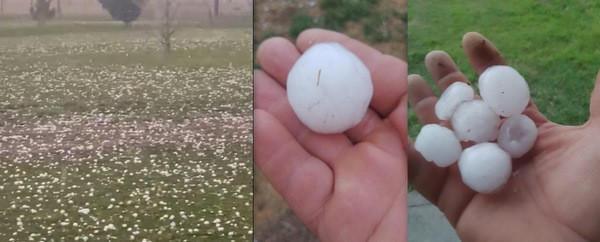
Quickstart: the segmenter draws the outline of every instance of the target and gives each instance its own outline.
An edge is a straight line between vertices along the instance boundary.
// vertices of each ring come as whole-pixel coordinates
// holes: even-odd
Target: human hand
[[[457,164],[444,168],[440,168],[427,161],[410,145],[409,152],[409,180],[416,189],[442,211],[464,241],[596,241],[600,240],[600,150],[596,146],[600,141],[600,74],[596,79],[596,87],[592,94],[590,106],[590,119],[582,126],[563,126],[548,121],[538,110],[531,100],[523,113],[532,119],[538,128],[538,136],[533,148],[522,158],[513,160],[513,175],[501,191],[492,195],[479,194],[468,188],[462,181]],[[480,74],[488,67],[505,63],[500,53],[489,40],[477,33],[467,33],[462,40],[463,48],[473,68]],[[448,126],[448,122],[440,122],[435,115],[434,108],[437,98],[424,80],[419,75],[409,75],[409,102],[422,124],[438,123]],[[449,55],[441,51],[433,51],[424,60],[430,74],[442,91],[455,81],[470,82],[460,71]]]
[[[359,42],[339,33],[317,29],[304,31],[298,38],[296,45],[282,38],[272,38],[261,44],[257,52],[257,59],[263,69],[255,71],[255,114],[254,118],[255,150],[255,163],[303,222],[324,241],[390,241],[406,240],[407,214],[406,150],[407,144],[407,106],[406,87],[407,65],[399,59],[385,55]],[[374,87],[373,98],[365,117],[358,125],[342,134],[318,134],[311,131],[299,121],[288,102],[285,90],[287,75],[300,54],[318,42],[338,42],[358,56],[370,70]]]

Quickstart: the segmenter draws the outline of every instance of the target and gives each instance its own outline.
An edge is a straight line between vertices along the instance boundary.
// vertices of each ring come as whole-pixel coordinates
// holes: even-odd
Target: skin
[[[407,146],[407,64],[396,58],[382,54],[370,47],[339,33],[318,29],[304,31],[299,37],[295,45],[282,38],[272,38],[262,43],[257,50],[257,59],[263,70],[255,70],[254,129],[255,163],[298,216],[323,241],[395,241],[407,239]],[[366,115],[358,125],[342,134],[323,135],[312,132],[300,122],[289,105],[285,91],[287,75],[300,54],[314,44],[321,42],[338,42],[358,56],[370,70],[374,86],[374,95]]]
[[[589,121],[580,126],[562,126],[545,119],[531,100],[524,113],[535,122],[539,133],[533,148],[522,158],[513,161],[513,175],[502,190],[490,195],[477,194],[462,183],[457,164],[444,168],[439,168],[423,159],[411,146],[409,150],[409,180],[416,189],[439,208],[455,228],[463,241],[596,241],[600,240],[600,169],[600,150],[596,147],[600,140],[600,97],[600,73],[596,80],[596,86],[591,96]],[[467,33],[462,40],[463,49],[473,68],[480,75],[488,66],[506,64],[500,53],[489,40],[477,33]],[[435,117],[434,108],[437,98],[422,77],[415,75],[409,75],[409,102],[422,124],[437,123],[448,126],[448,122],[441,122]],[[446,52],[434,51],[427,55],[425,63],[430,74],[442,91],[455,81],[469,82]]]

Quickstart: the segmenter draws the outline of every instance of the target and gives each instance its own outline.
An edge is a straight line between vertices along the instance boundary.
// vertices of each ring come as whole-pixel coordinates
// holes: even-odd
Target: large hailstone
[[[484,142],[465,149],[461,155],[458,164],[463,182],[469,187],[477,192],[487,194],[495,191],[501,188],[506,183],[510,176],[512,168],[510,155],[504,151],[495,143]]]
[[[480,95],[485,102],[499,115],[506,117],[517,115],[522,113],[528,104],[530,96],[528,84],[522,76],[512,67],[503,65],[498,65],[487,68],[479,78],[478,84],[480,92]]]
[[[469,141],[480,142],[491,141],[496,139],[500,122],[500,117],[493,111],[481,100],[474,100],[461,103],[453,114],[451,120],[452,126],[457,138],[462,141]]]
[[[428,124],[423,127],[417,137],[415,143],[415,149],[420,152],[425,159],[429,161],[433,161],[438,167],[446,167],[458,160],[462,151],[462,148],[459,141],[451,130],[445,127],[435,124]]]
[[[528,116],[521,114],[506,119],[500,127],[498,135],[498,146],[510,154],[514,158],[519,158],[532,148],[537,137],[538,130],[534,123]]]
[[[435,105],[435,112],[439,120],[449,120],[452,116],[453,113],[459,105],[463,102],[472,100],[474,97],[474,92],[471,86],[465,83],[461,82],[456,82],[451,85],[444,91]]]
[[[352,53],[337,43],[319,43],[306,50],[292,68],[287,78],[287,95],[292,108],[302,123],[312,130],[319,133],[341,133],[358,124],[362,119],[366,112],[373,94],[373,86],[368,68]]]

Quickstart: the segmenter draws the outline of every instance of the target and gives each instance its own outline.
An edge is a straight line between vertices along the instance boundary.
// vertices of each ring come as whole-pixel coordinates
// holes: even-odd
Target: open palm
[[[411,144],[409,151],[409,180],[418,191],[439,207],[454,227],[461,238],[466,241],[558,241],[600,241],[600,160],[600,92],[598,84],[591,97],[591,117],[583,126],[562,126],[548,121],[537,109],[531,100],[525,112],[538,126],[538,136],[533,148],[523,157],[513,161],[513,175],[502,191],[490,195],[478,194],[462,183],[459,170],[456,164],[446,168],[439,168],[423,159]],[[505,63],[499,52],[489,40],[477,33],[468,33],[463,38],[463,48],[473,68],[480,74],[488,67]],[[419,75],[410,75],[409,80],[409,101],[421,123],[442,123],[435,117],[434,106],[437,99],[424,80]],[[427,56],[425,62],[429,72],[442,91],[455,81],[468,82],[467,78],[459,71],[456,65],[446,53],[441,51],[434,51]]]
[[[306,31],[299,36],[296,45],[282,38],[273,38],[262,43],[257,52],[257,57],[262,69],[255,72],[255,163],[304,223],[324,241],[394,241],[406,239],[407,215],[407,183],[406,172],[407,123],[406,116],[407,108],[406,87],[407,65],[400,60],[383,54],[359,42],[341,34],[323,30],[315,29]],[[314,44],[321,42],[338,42],[357,55],[371,71],[374,87],[374,95],[365,118],[355,127],[343,134],[322,135],[312,132],[299,121],[288,102],[285,91],[287,75],[300,54]]]

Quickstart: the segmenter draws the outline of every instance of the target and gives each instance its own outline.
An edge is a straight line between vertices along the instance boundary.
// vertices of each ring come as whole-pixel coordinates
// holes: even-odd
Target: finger
[[[408,141],[408,95],[403,95],[400,102],[398,106],[388,117],[388,118],[397,131],[401,136],[404,150],[407,150],[409,142]]]
[[[466,83],[470,85],[470,81],[466,78],[452,59],[446,52],[437,50],[439,51],[433,51],[428,54],[425,59],[425,65],[433,79],[439,87],[442,92],[446,90],[449,86],[455,82],[462,82]]]
[[[264,72],[260,71],[255,71],[254,84],[254,102],[255,108],[264,110],[268,112],[282,124],[287,130],[309,153],[325,162],[331,167],[335,166],[334,162],[338,157],[341,154],[352,145],[346,136],[342,134],[323,135],[310,131],[307,127],[302,124],[293,111],[287,98],[285,90],[274,80]]]
[[[385,117],[395,109],[400,100],[402,93],[405,93],[406,89],[407,64],[403,61],[392,56],[384,55],[378,51],[360,42],[340,33],[321,29],[311,29],[305,31],[300,34],[297,40],[297,45],[300,50],[304,51],[314,44],[324,42],[338,42],[355,54],[369,69],[373,83],[373,96],[370,105],[380,116]]]
[[[288,74],[294,64],[300,56],[300,52],[297,50],[296,46],[286,39],[279,37],[275,37],[266,40],[259,46],[256,53],[258,62],[260,65],[262,70],[278,82],[282,86],[285,88]]]
[[[590,103],[590,114],[591,118],[594,118],[600,116],[600,72],[599,72],[596,77],[595,86],[592,93]]]
[[[446,168],[437,167],[433,162],[426,161],[418,151],[414,148],[414,144],[411,143],[408,152],[408,166],[409,182],[419,193],[442,211],[452,225],[456,225],[462,213],[475,194],[475,192],[468,188],[463,182],[457,164]]]
[[[365,139],[374,129],[380,125],[382,121],[378,114],[372,109],[368,109],[360,123],[345,132],[348,138],[354,143],[358,143],[364,141]]]
[[[505,65],[505,61],[498,50],[493,44],[493,43],[480,34],[475,32],[469,32],[463,36],[462,43],[464,52],[465,52],[472,66],[476,71],[479,76],[482,73],[489,67],[496,65]]]
[[[409,181],[415,188],[420,193],[431,202],[439,207],[445,214],[451,224],[456,225],[461,213],[475,194],[463,184],[456,165],[453,165],[447,168],[439,168],[435,164],[424,159],[420,153],[414,148],[414,144],[410,143],[408,151],[408,163]],[[417,75],[410,75],[408,78],[408,89],[411,105],[420,121],[424,124],[439,123],[448,127],[448,122],[440,122],[435,113],[435,105],[437,98],[427,84],[423,78]],[[444,76],[444,72],[435,72],[434,77]],[[443,88],[444,84],[440,84],[440,88]]]
[[[435,104],[438,99],[424,79],[420,76],[415,74],[408,75],[408,86],[409,102],[415,113],[417,117],[422,124],[436,124],[440,122],[435,113]]]
[[[282,124],[274,117],[262,110],[256,110],[254,115],[255,121],[254,125],[255,159],[256,164],[273,186],[283,197],[301,220],[305,222],[314,233],[316,231],[315,224],[311,221],[317,221],[321,210],[333,191],[333,173],[324,163],[304,150],[296,141]]]
[[[479,76],[483,72],[488,68],[494,65],[506,65],[506,64],[498,49],[493,44],[493,43],[480,34],[475,32],[471,32],[464,35],[462,41],[464,50],[471,64]],[[548,121],[543,114],[539,112],[539,111],[531,99],[523,113],[532,119],[538,127],[547,122]]]
[[[544,124],[548,122],[547,118],[541,113],[531,99],[530,99],[528,104],[523,112],[523,114],[529,117],[535,123],[536,127],[539,127]]]
[[[410,143],[408,151],[408,179],[410,184],[425,198],[435,205],[437,205],[439,195],[447,176],[447,169],[441,169],[431,162],[428,162],[414,147],[414,143]]]

